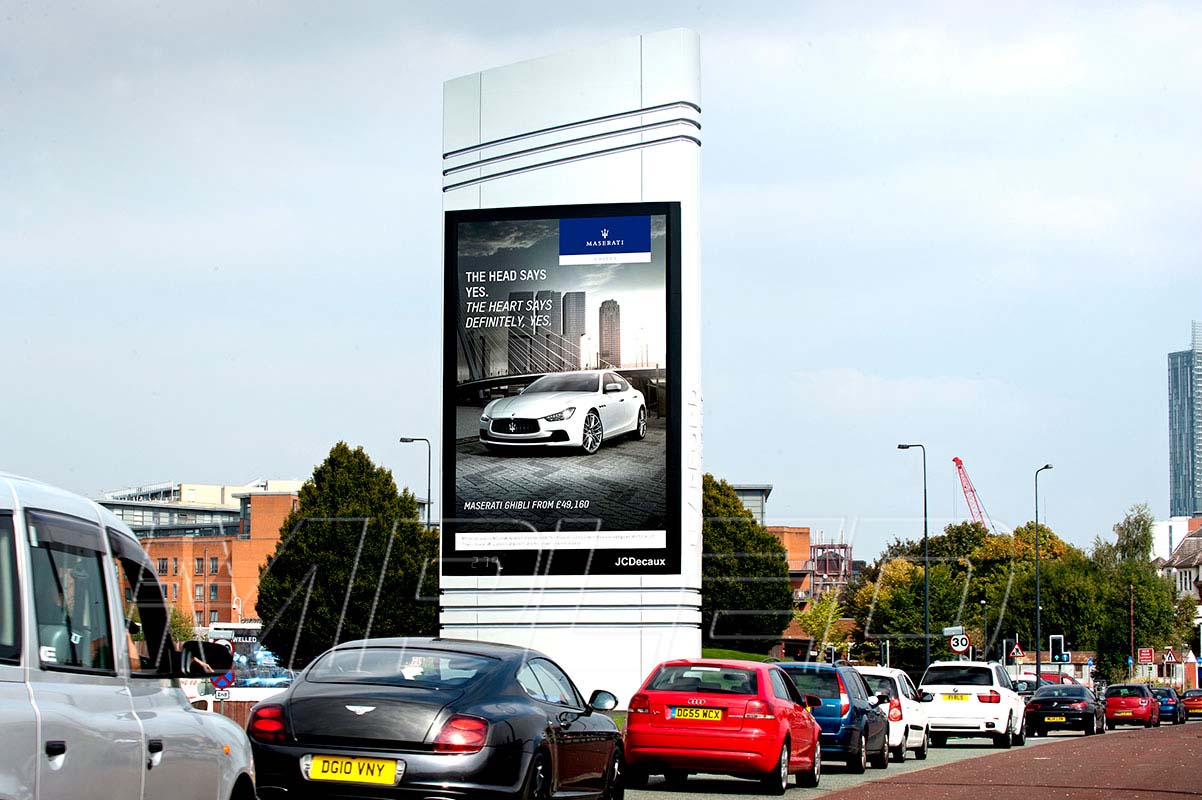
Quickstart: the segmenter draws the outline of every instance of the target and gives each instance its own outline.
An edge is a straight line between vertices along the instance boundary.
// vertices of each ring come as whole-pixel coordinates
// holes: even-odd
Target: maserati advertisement
[[[670,252],[668,214],[645,213],[663,206],[634,205],[603,207],[557,207],[544,217],[529,209],[447,213],[447,310],[444,431],[444,496],[455,500],[445,508],[443,570],[465,563],[499,569],[549,568],[554,572],[600,571],[607,562],[613,572],[638,572],[646,566],[669,568],[669,496],[676,483],[670,479],[671,421],[673,354],[669,307]]]

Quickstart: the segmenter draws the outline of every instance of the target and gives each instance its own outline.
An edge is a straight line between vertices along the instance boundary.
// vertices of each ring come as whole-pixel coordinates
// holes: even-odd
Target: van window
[[[105,579],[105,563],[99,528],[95,525],[75,518],[49,512],[29,510],[26,517],[29,535],[33,593],[41,664],[48,668],[112,673],[114,667],[114,653]]]
[[[13,522],[11,514],[0,514],[0,663],[19,663],[21,648],[21,637],[18,588],[15,561],[15,547]]]
[[[132,598],[124,609],[127,643],[129,649],[131,673],[169,676],[171,672],[171,652],[174,648],[171,638],[169,609],[161,585],[152,571],[150,561],[141,547],[127,539],[117,531],[108,528],[108,538],[111,552],[119,567],[118,578],[126,595]],[[137,620],[139,630],[135,633],[129,630],[129,620]]]

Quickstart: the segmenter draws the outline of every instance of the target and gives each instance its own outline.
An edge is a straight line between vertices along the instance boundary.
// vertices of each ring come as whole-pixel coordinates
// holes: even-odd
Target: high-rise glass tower
[[[562,298],[563,310],[563,337],[565,341],[565,369],[573,370],[582,369],[581,356],[581,339],[586,333],[586,294],[582,291],[564,293]]]
[[[620,306],[617,301],[610,299],[602,302],[599,312],[599,334],[600,344],[599,351],[600,367],[605,368],[621,368]]]
[[[1192,325],[1192,344],[1190,350],[1168,353],[1169,427],[1170,489],[1170,516],[1202,516],[1202,322],[1194,321]]]

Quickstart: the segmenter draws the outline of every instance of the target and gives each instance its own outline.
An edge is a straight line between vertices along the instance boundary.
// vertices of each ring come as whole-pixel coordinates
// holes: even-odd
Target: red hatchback
[[[1142,725],[1148,727],[1159,726],[1160,722],[1159,703],[1145,684],[1113,684],[1106,689],[1106,726],[1111,729],[1120,724]]]
[[[817,786],[821,776],[820,729],[808,709],[822,704],[821,698],[809,694],[803,698],[784,671],[772,664],[732,660],[697,659],[668,661],[656,667],[630,702],[625,731],[626,783],[632,786],[644,785],[649,774],[663,774],[669,783],[682,784],[690,773],[705,772],[760,779],[766,792],[781,794],[787,789],[789,773],[797,774],[800,786]]]

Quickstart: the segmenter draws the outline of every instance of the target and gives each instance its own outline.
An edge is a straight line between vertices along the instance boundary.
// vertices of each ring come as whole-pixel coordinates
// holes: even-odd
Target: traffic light
[[[1008,665],[1014,662],[1011,656],[1014,647],[1015,641],[1014,639],[1004,639],[1001,643],[1001,657],[1000,662],[1004,665]]]
[[[1049,645],[1050,661],[1053,663],[1069,663],[1070,653],[1064,649],[1064,639],[1063,635],[1051,635],[1049,638]]]
[[[886,665],[888,661],[888,647],[887,640],[882,639],[878,641],[878,664],[882,665]]]
[[[837,660],[837,649],[835,646],[827,645],[825,655],[827,663],[834,664]]]

